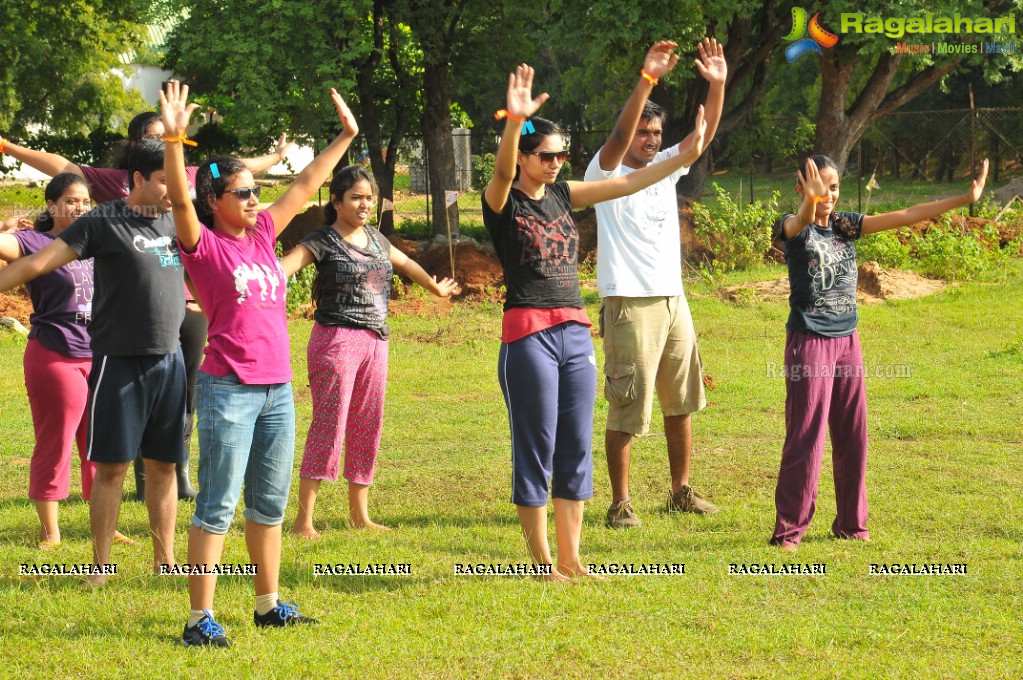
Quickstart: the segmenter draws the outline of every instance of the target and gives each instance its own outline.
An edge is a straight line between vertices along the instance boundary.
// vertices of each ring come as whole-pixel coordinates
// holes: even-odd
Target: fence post
[[[975,123],[976,113],[972,88],[972,83],[968,84],[969,92],[970,114],[970,125],[971,129],[970,142],[970,176],[972,177],[975,166]],[[975,216],[975,206],[972,202],[969,206],[969,216]]]
[[[863,166],[862,143],[862,135],[857,142],[857,170],[858,184],[857,188],[858,200],[858,204],[857,211],[862,213],[862,198],[863,176]]]

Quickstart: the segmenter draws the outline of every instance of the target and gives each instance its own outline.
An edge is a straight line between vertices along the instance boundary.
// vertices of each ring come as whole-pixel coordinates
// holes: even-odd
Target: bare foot
[[[315,530],[312,526],[302,527],[296,525],[291,528],[291,533],[297,535],[306,540],[315,541],[321,539],[321,534]]]
[[[353,528],[358,529],[363,529],[379,531],[391,531],[390,527],[376,523],[368,519],[362,520],[354,520],[353,518],[352,523]]]
[[[113,545],[121,544],[126,545],[136,545],[136,541],[132,539],[118,531],[115,531],[112,541]]]
[[[797,544],[789,543],[784,544],[778,544],[777,546],[781,551],[791,553],[795,552],[797,548]]]
[[[572,583],[572,579],[559,571],[558,569],[552,566],[550,574],[532,576],[536,580],[549,583],[568,584]]]
[[[54,549],[58,547],[61,543],[59,539],[55,540],[42,540],[38,543],[38,547],[40,550],[49,551]]]
[[[558,570],[564,574],[574,579],[578,578],[589,579],[596,582],[608,582],[607,578],[599,574],[591,573],[588,568],[579,563],[572,565],[563,564],[559,563]]]
[[[92,574],[87,577],[83,584],[83,588],[90,589],[99,588],[107,585],[108,581],[108,576],[104,574]]]

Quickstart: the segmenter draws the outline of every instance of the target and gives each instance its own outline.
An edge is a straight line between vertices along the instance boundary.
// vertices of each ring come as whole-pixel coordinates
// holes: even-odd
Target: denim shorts
[[[225,534],[230,528],[244,483],[245,518],[259,524],[273,526],[283,523],[293,470],[295,429],[294,402],[291,384],[255,385],[241,384],[236,376],[215,377],[200,371],[197,382],[197,413],[200,451],[198,469],[199,490],[192,524],[210,533]]]

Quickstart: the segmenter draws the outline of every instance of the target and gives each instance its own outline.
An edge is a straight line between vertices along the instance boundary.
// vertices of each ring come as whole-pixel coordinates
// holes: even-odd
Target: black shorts
[[[100,463],[123,463],[133,461],[141,451],[142,457],[170,463],[182,462],[186,453],[183,440],[187,394],[187,383],[181,349],[172,354],[147,356],[121,356],[95,355],[89,378],[88,427],[88,460]]]

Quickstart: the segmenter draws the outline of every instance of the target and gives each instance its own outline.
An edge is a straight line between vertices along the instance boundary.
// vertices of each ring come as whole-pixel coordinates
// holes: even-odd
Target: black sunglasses
[[[556,158],[559,163],[564,163],[568,155],[568,151],[562,150],[564,151],[550,152],[522,151],[528,155],[534,155],[538,156],[541,162],[548,165],[553,163]]]
[[[233,194],[243,201],[249,200],[250,196],[254,196],[259,199],[261,190],[261,186],[256,186],[252,187],[247,187],[230,190],[225,190],[225,194],[229,193]]]

